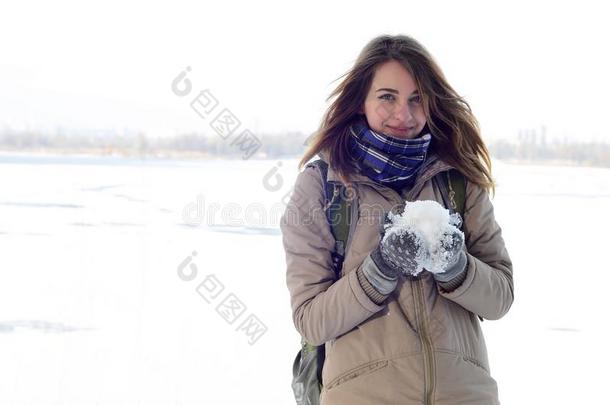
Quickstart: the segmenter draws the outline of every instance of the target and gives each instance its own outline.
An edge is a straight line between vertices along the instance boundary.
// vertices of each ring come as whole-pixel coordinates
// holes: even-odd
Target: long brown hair
[[[371,40],[363,49],[351,69],[337,79],[345,78],[332,92],[326,101],[336,97],[323,116],[321,124],[312,139],[299,164],[300,169],[313,157],[320,152],[325,152],[331,165],[344,183],[349,183],[349,173],[354,171],[353,159],[349,151],[349,124],[360,112],[373,80],[376,69],[382,64],[391,60],[396,60],[411,74],[422,97],[422,102],[428,126],[433,139],[430,146],[430,152],[434,152],[442,159],[457,169],[470,181],[495,194],[495,184],[491,174],[491,160],[488,150],[481,137],[479,125],[469,105],[449,84],[439,66],[425,48],[413,38],[403,35],[381,35]]]

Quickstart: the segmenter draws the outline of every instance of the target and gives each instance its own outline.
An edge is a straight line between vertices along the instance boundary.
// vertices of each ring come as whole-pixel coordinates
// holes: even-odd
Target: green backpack
[[[324,183],[326,214],[328,222],[335,240],[335,248],[332,254],[332,262],[337,281],[340,277],[351,220],[351,202],[346,199],[345,186],[339,182],[331,182],[327,181],[328,164],[319,159],[308,164],[307,167],[316,167],[320,170]],[[293,374],[292,387],[297,405],[319,405],[319,399],[322,388],[322,379],[321,375],[325,357],[325,345],[311,345],[302,338],[301,347],[296,356],[293,363]],[[465,195],[465,183],[463,175],[456,170],[451,170],[433,178],[441,191],[445,205],[451,212],[459,212],[463,219]]]

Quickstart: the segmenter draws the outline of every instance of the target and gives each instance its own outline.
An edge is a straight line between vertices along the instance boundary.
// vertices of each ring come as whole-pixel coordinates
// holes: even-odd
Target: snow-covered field
[[[299,337],[293,326],[285,278],[284,255],[277,225],[285,197],[296,176],[296,160],[271,161],[143,162],[118,159],[33,157],[2,154],[0,166],[0,404],[99,404],[198,404],[294,404],[290,386],[292,361],[299,347]],[[555,404],[600,403],[606,401],[610,335],[607,294],[609,281],[608,246],[610,195],[610,169],[508,165],[494,162],[498,189],[493,204],[514,264],[515,303],[504,319],[483,322],[493,376],[498,382],[502,404]]]

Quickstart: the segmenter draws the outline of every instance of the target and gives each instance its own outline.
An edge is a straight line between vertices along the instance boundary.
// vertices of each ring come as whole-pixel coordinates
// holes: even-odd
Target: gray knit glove
[[[386,231],[392,228],[391,221],[386,214],[381,233],[381,240],[378,246],[371,254],[371,258],[382,273],[389,277],[398,277],[399,274],[413,274],[417,268],[416,256],[419,259],[425,258],[428,253],[423,247],[423,245],[416,234],[409,232],[393,233],[384,239]]]
[[[459,275],[466,269],[467,259],[464,247],[465,243],[461,232],[456,231],[445,235],[441,241],[441,245],[440,254],[443,254],[447,260],[447,266],[445,266],[444,271],[439,273],[433,273],[434,278],[438,281],[443,282],[447,282],[453,279]]]
[[[398,278],[399,272],[393,267],[387,265],[381,254],[380,244],[366,257],[360,270],[362,274],[368,282],[369,287],[362,285],[368,295],[375,303],[381,303],[387,295],[394,291],[398,283]],[[383,240],[386,226],[390,222],[386,214],[384,222],[380,227],[380,234],[381,240]]]
[[[384,295],[391,293],[396,288],[398,278],[401,273],[405,275],[413,274],[417,275],[422,270],[417,263],[429,262],[430,254],[424,243],[420,240],[418,235],[407,231],[390,235],[384,240],[385,233],[393,227],[392,223],[387,214],[380,229],[380,243],[365,260],[362,270],[363,274],[376,291]],[[432,274],[438,282],[444,283],[450,281],[456,282],[465,270],[467,261],[462,233],[456,231],[443,237],[439,251],[446,259],[447,264],[442,272]]]

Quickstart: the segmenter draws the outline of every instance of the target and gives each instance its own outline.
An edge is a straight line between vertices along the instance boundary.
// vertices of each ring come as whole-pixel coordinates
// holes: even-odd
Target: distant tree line
[[[547,162],[552,161],[577,165],[610,167],[610,144],[602,142],[595,142],[591,141],[583,142],[563,140],[556,139],[548,142],[544,134],[538,134],[534,131],[523,131],[519,133],[516,141],[500,140],[496,140],[488,144],[489,152],[496,158],[502,160],[509,160],[525,162]]]
[[[126,135],[121,135],[113,133],[100,133],[84,135],[64,134],[66,133],[46,134],[34,131],[23,131],[5,130],[0,132],[0,149],[7,151],[19,151],[34,150],[67,153],[90,153],[104,155],[114,155],[148,157],[170,156],[183,157],[230,157],[239,158],[244,155],[243,150],[234,141],[236,136],[225,139],[218,135],[212,136],[199,133],[185,133],[168,137],[151,137],[141,133]],[[252,158],[262,158],[288,156],[296,156],[303,153],[306,135],[299,132],[292,132],[279,135],[273,134],[255,136],[260,144]]]
[[[186,133],[169,137],[151,137],[141,133],[122,135],[111,133],[73,134],[63,133],[47,134],[36,131],[18,131],[5,129],[0,131],[0,149],[6,151],[42,151],[62,153],[87,153],[101,155],[115,155],[141,157],[162,157],[195,158],[216,157],[243,158],[243,151],[233,143],[231,138],[224,139],[217,135],[210,136],[199,133]],[[521,132],[515,140],[493,140],[487,144],[491,154],[496,159],[526,162],[557,162],[581,165],[610,167],[610,144],[601,142],[580,142],[564,140],[547,141],[544,135],[538,135],[534,132]],[[300,132],[256,135],[261,144],[251,158],[268,158],[297,157],[303,155],[307,135]]]

